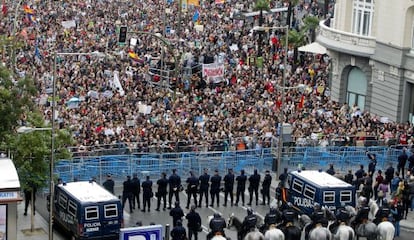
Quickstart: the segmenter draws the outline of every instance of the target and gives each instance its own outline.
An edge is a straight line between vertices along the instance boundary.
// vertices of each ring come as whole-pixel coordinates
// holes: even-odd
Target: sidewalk
[[[34,231],[31,231],[31,217],[30,210],[28,211],[28,215],[24,217],[24,201],[17,204],[17,239],[44,240],[48,239],[48,233],[49,229],[48,222],[40,214],[36,212],[34,216]],[[62,238],[54,233],[54,240],[59,240]]]

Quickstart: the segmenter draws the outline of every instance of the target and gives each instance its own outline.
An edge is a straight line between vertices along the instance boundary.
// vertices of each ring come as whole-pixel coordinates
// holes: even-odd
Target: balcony
[[[319,23],[319,32],[316,39],[320,44],[324,46],[329,50],[348,53],[354,55],[359,56],[368,57],[374,54],[376,45],[376,39],[373,37],[362,36],[342,31],[326,26],[325,19]]]

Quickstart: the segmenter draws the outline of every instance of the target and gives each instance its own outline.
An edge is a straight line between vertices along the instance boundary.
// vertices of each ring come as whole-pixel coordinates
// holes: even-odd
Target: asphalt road
[[[124,213],[124,219],[125,227],[134,227],[139,220],[144,225],[148,225],[152,223],[160,224],[164,226],[167,224],[172,225],[172,219],[169,215],[169,210],[157,212],[155,210],[157,202],[155,196],[151,201],[151,211],[144,213],[137,209],[135,209],[133,213],[129,213],[129,207],[127,203]],[[247,205],[242,207],[240,201],[238,206],[231,207],[228,202],[227,207],[222,206],[224,202],[224,193],[220,193],[220,205],[218,208],[215,203],[214,207],[205,208],[204,200],[201,208],[197,208],[196,210],[200,215],[202,219],[202,223],[203,231],[199,235],[199,239],[205,239],[208,232],[208,218],[217,212],[227,219],[232,213],[238,218],[242,220],[246,215]],[[46,219],[48,219],[48,212],[46,208],[46,199],[39,197],[37,200],[36,210]],[[261,196],[259,196],[259,204],[257,207],[254,200],[252,207],[258,216],[263,219],[266,214],[269,210],[269,206],[261,206]],[[189,210],[185,209],[187,201],[187,196],[184,192],[180,192],[180,198],[181,206],[186,214]],[[408,232],[402,231],[400,237],[395,238],[405,240],[412,239],[412,233]],[[237,239],[235,231],[226,230],[226,235],[232,239]],[[56,239],[60,239],[65,240],[70,238],[65,237],[61,232]],[[249,200],[248,192],[246,190],[245,195],[246,205]],[[187,226],[187,221],[183,220],[183,225]],[[274,196],[274,190],[271,190],[271,196]],[[117,194],[120,189],[116,189]],[[156,190],[154,187],[154,193]]]

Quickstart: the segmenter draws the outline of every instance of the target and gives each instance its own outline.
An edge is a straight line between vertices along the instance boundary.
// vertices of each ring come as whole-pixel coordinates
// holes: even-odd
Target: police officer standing
[[[176,169],[173,169],[172,171],[172,175],[170,176],[168,180],[169,186],[169,208],[167,209],[171,209],[172,198],[174,194],[176,202],[180,203],[179,196],[179,190],[181,183],[181,179],[176,173]]]
[[[207,235],[207,239],[211,239],[214,236],[220,234],[224,237],[225,236],[224,229],[225,227],[226,229],[226,222],[224,218],[223,219],[219,213],[214,213],[213,218],[210,220],[209,227],[211,230],[211,232]]]
[[[127,176],[127,180],[123,182],[123,189],[122,198],[122,202],[123,210],[125,207],[125,203],[127,199],[129,204],[130,209],[130,213],[133,213],[132,202],[132,198],[133,196],[132,191],[132,186],[131,177],[129,176]]]
[[[245,172],[242,168],[240,175],[236,177],[237,184],[236,195],[236,201],[235,206],[238,206],[238,203],[241,195],[242,203],[243,207],[245,204],[245,197],[244,195],[246,182],[247,180],[247,175],[246,177]]]
[[[166,202],[167,189],[168,181],[166,178],[166,174],[164,171],[161,175],[161,178],[157,180],[158,189],[157,196],[157,206],[156,211],[160,211],[161,199],[163,199],[163,204],[164,204],[163,208],[164,212],[166,210],[166,206],[167,200]]]
[[[195,211],[196,207],[197,206],[193,205],[192,204],[190,212],[186,215],[186,219],[188,220],[187,228],[188,226],[188,240],[191,240],[193,235],[195,240],[198,240],[198,234],[199,230],[201,227],[201,218],[199,214]]]
[[[257,220],[258,220],[256,215],[254,213],[251,207],[247,208],[247,215],[244,219],[242,225],[242,229],[243,233],[242,236],[244,236],[248,233],[256,228]]]
[[[190,201],[191,201],[191,197],[193,197],[195,206],[197,206],[197,194],[199,181],[197,180],[199,179],[194,176],[193,172],[190,172],[190,177],[186,179],[187,187],[187,204],[186,208],[189,209]]]
[[[114,194],[114,186],[115,184],[113,180],[112,179],[111,174],[107,174],[107,178],[105,182],[104,181],[103,186],[105,189],[113,194]]]
[[[256,201],[256,205],[258,205],[258,192],[260,181],[260,173],[259,175],[257,169],[255,169],[254,172],[254,174],[249,177],[249,197],[250,197],[248,205],[251,206],[253,198],[253,194],[255,194]]]
[[[297,214],[294,210],[290,209],[286,209],[283,213],[284,223],[281,229],[284,234],[285,238],[285,240],[296,240],[301,238],[301,232],[300,228],[296,227],[294,224],[294,223],[297,219]]]
[[[212,176],[210,180],[211,182],[211,186],[210,190],[211,196],[211,202],[210,206],[213,207],[215,198],[216,198],[217,203],[217,207],[219,207],[219,201],[220,186],[222,178],[219,174],[218,170],[216,168],[214,176]]]
[[[370,208],[368,205],[367,199],[364,197],[363,197],[360,199],[361,205],[359,209],[355,218],[355,219],[352,224],[354,227],[368,220],[369,212],[370,212]]]
[[[146,176],[146,180],[142,183],[143,195],[143,207],[142,212],[145,212],[146,207],[148,207],[148,212],[150,212],[151,204],[151,198],[153,197],[152,186],[153,184],[151,180],[150,181],[150,176]]]
[[[170,234],[172,238],[172,240],[181,240],[186,239],[186,231],[184,227],[182,226],[182,222],[181,220],[177,220],[177,222],[175,226],[173,228]]]
[[[228,174],[225,175],[224,180],[224,194],[225,192],[224,202],[223,206],[226,207],[227,205],[227,198],[229,194],[230,196],[230,202],[232,207],[233,205],[233,190],[235,177],[232,169],[228,169]]]
[[[140,209],[140,198],[139,198],[141,187],[140,181],[137,175],[137,173],[134,173],[131,181],[132,185],[132,192],[133,196],[132,197],[133,209],[135,209],[135,201],[136,199],[138,209]]]
[[[280,222],[282,214],[281,213],[277,208],[276,206],[272,206],[271,205],[270,210],[266,215],[264,219],[264,228],[265,226],[267,230],[271,225],[276,225]]]
[[[266,170],[263,182],[262,183],[262,195],[263,201],[262,205],[266,205],[266,197],[268,201],[268,205],[270,205],[270,189],[272,178],[269,170]]]
[[[201,207],[203,195],[205,196],[206,207],[208,207],[208,192],[209,188],[210,176],[208,173],[208,169],[206,167],[204,170],[204,174],[199,177],[200,186],[199,187],[200,196],[199,203],[198,207],[202,208]]]
[[[174,228],[177,224],[177,221],[181,221],[181,220],[184,215],[184,213],[181,207],[180,206],[179,202],[176,202],[175,205],[175,207],[170,211],[170,215],[173,219],[173,226]]]

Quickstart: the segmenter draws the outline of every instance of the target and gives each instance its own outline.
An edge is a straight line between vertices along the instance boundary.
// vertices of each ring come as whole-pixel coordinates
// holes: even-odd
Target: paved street
[[[165,225],[168,224],[172,225],[172,219],[169,215],[169,210],[159,212],[155,211],[157,201],[153,197],[151,204],[151,212],[146,212],[144,213],[139,210],[135,210],[131,215],[128,211],[124,211],[125,227],[131,227],[135,226],[136,222],[141,221],[144,225],[148,225],[154,223]],[[197,208],[197,212],[202,216],[203,230],[199,235],[201,239],[205,239],[205,237],[208,232],[208,217],[213,215],[216,211],[226,218],[233,213],[240,219],[243,219],[246,214],[246,207],[240,206],[241,204],[237,207],[230,207],[230,205],[223,207],[224,199],[224,194],[222,193],[220,197],[220,207],[217,206],[206,208],[204,203],[201,208]],[[263,218],[270,207],[260,205],[261,201],[261,196],[257,207],[253,201],[253,208],[257,213],[259,217]],[[39,198],[37,204],[37,209],[47,220],[48,213],[46,210],[46,200]],[[186,193],[180,192],[180,198],[181,206],[185,213],[189,211],[185,209],[187,198]],[[409,232],[403,231],[398,239],[413,239]],[[234,231],[226,230],[226,234],[232,239],[236,239],[236,232]],[[121,188],[117,187],[115,191],[119,196]],[[66,239],[60,233],[56,239]],[[245,194],[247,204],[249,198],[247,190]],[[412,212],[408,214],[412,218],[413,213]],[[188,222],[184,220],[183,222],[185,226]],[[272,189],[271,195],[274,196],[274,192]],[[128,204],[125,209],[129,210]]]

